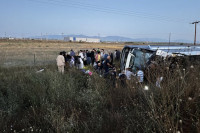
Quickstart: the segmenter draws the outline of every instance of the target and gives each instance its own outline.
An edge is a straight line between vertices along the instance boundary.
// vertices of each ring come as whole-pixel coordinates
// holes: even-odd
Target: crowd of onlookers
[[[78,69],[87,74],[92,75],[92,72],[86,68],[88,67],[86,66],[91,66],[94,68],[93,70],[102,77],[108,77],[112,78],[114,82],[112,83],[114,84],[116,76],[116,68],[114,62],[119,62],[121,53],[119,50],[112,51],[106,51],[103,49],[101,49],[97,48],[99,49],[85,50],[80,50],[75,52],[72,48],[69,52],[61,51],[56,60],[57,61],[58,71],[63,74],[65,69],[65,67],[74,67]],[[142,69],[138,69],[136,73],[134,73],[132,72],[132,68],[126,68],[124,72],[123,70],[120,74],[119,72],[119,79],[122,81],[131,80],[131,77],[135,77],[137,78],[139,83],[142,83],[144,80],[144,72]],[[159,77],[159,78],[156,82],[156,86],[160,87],[160,81],[161,83],[163,77]]]
[[[95,71],[101,76],[105,76],[108,75],[110,70],[114,71],[115,67],[113,63],[114,60],[119,61],[120,59],[120,54],[121,54],[119,50],[112,51],[106,51],[103,49],[101,49],[97,48],[99,49],[85,50],[80,50],[76,52],[72,49],[71,48],[70,52],[61,51],[56,60],[57,62],[58,70],[59,72],[64,73],[65,66],[67,65],[71,67],[75,67],[80,70],[85,71],[85,69],[83,69],[87,66],[91,66],[94,67]]]

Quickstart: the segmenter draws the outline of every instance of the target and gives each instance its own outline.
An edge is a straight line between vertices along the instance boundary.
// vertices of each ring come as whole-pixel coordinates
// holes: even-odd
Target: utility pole
[[[194,41],[194,45],[196,45],[196,23],[197,25],[200,21],[195,21],[197,22],[193,22],[190,24],[195,24],[195,34]]]
[[[48,41],[48,34],[46,32],[46,41]]]
[[[43,37],[42,36],[43,36],[41,32],[41,41],[42,39],[43,41]]]
[[[60,33],[62,34],[63,41],[64,39],[64,33]]]
[[[171,31],[169,34],[169,44],[170,46],[171,38]]]

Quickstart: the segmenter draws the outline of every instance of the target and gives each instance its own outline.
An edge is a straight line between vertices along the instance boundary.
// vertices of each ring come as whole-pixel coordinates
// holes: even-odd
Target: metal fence
[[[6,67],[17,66],[27,66],[42,65],[55,64],[57,55],[55,54],[22,54],[18,53],[20,54],[10,55],[0,55],[0,66]]]

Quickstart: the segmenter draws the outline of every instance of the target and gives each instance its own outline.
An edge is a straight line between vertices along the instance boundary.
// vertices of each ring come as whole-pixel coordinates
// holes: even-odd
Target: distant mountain
[[[194,41],[186,40],[180,39],[182,40],[173,40],[173,42],[179,42],[190,43],[194,43]],[[199,43],[198,40],[197,43]]]
[[[133,39],[125,37],[117,36],[107,36],[105,37],[100,37],[101,41],[115,42],[128,42],[133,40]]]
[[[134,38],[136,39],[126,37],[118,36],[110,36],[102,37],[94,36],[78,35],[70,34],[72,35],[51,35],[37,36],[31,37],[29,38],[38,39],[42,39],[40,38],[51,40],[63,40],[65,36],[66,37],[73,37],[88,38],[98,38],[103,42],[167,42],[169,41],[165,39],[155,38]],[[192,41],[186,40],[173,40],[170,42],[180,42],[189,43],[193,43]]]
[[[168,40],[157,38],[137,38],[139,39],[134,39],[135,42],[168,42]]]
[[[117,42],[125,42],[134,41],[132,40],[134,39],[125,37],[117,36],[111,36],[103,37],[93,36],[79,35],[75,35],[71,34],[73,35],[49,35],[45,36],[47,35],[42,36],[38,36],[30,37],[34,39],[39,39],[44,38],[42,39],[57,40],[63,40],[65,36],[66,37],[73,37],[88,38],[98,38],[102,41]]]

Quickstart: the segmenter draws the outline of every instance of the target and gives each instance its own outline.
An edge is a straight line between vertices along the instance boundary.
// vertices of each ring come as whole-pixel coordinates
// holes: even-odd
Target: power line
[[[95,5],[89,4],[86,5],[85,3],[77,2],[69,0],[64,1],[60,0],[46,0],[49,1],[57,2],[61,3],[59,2],[63,3],[67,3],[65,2],[75,5],[77,5],[89,7],[101,9],[103,10],[114,11],[125,13],[132,14],[140,15],[149,17],[153,17],[157,16],[155,17],[168,20],[170,19],[172,21],[179,21],[179,22],[183,21],[187,22],[185,21],[189,22],[188,21],[182,18],[172,18],[165,16],[157,15],[144,12],[133,11],[132,9],[132,11],[130,10],[119,9],[113,8],[102,6],[100,7]]]
[[[113,11],[121,12],[131,14],[133,13],[139,15],[144,15],[142,16],[146,15],[150,16],[155,17],[155,15],[156,14],[152,14],[141,12],[135,11],[131,10],[133,11],[121,9],[112,8],[103,6],[100,7],[95,5],[88,4],[86,5],[85,3],[77,2],[73,1],[73,2],[69,0],[65,1],[59,0],[47,0],[49,1],[56,2],[60,2],[67,3],[65,2],[75,5],[77,5],[89,7],[96,8],[104,10]],[[164,18],[165,20],[166,16],[164,16],[156,15],[157,17]],[[170,19],[174,19],[176,18],[172,18]],[[180,20],[183,21],[183,19]]]
[[[93,5],[89,4],[87,5],[82,3],[66,1],[65,2],[56,0],[39,1],[37,0],[30,0],[28,1],[34,2],[46,4],[49,4],[61,6],[67,7],[65,6],[72,7],[93,11],[95,11],[107,13],[117,14],[130,16],[134,16],[144,18],[157,20],[161,21],[176,22],[180,23],[181,21],[183,24],[184,20],[186,23],[186,20],[184,19],[176,19],[163,16],[160,16],[156,15],[156,16],[151,14],[147,14],[139,12],[130,11],[117,9],[105,7],[100,7]]]

